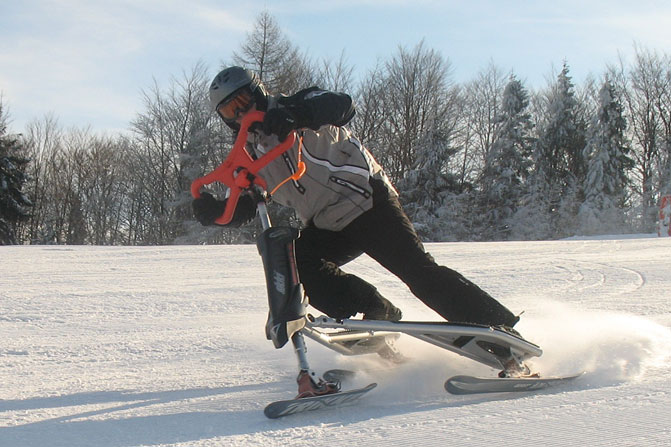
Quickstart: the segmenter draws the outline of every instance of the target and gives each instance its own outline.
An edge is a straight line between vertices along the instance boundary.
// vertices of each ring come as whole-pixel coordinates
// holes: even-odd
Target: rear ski
[[[566,383],[581,377],[584,373],[580,373],[567,376],[542,378],[538,376],[491,378],[484,378],[464,375],[460,375],[452,377],[445,382],[445,388],[449,393],[458,395],[471,394],[509,392],[526,392],[540,390]]]

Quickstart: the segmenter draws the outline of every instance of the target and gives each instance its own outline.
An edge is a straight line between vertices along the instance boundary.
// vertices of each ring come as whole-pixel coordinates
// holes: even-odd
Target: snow
[[[267,308],[262,267],[255,246],[95,247],[0,246],[0,446],[261,446],[416,445],[665,446],[671,444],[671,366],[667,348],[671,342],[671,238],[632,237],[544,242],[452,243],[426,245],[438,261],[464,273],[516,312],[525,311],[517,328],[530,340],[541,345],[545,353],[532,364],[546,376],[586,370],[588,374],[569,385],[535,393],[453,396],[443,390],[444,379],[457,374],[495,375],[491,369],[403,335],[397,344],[413,360],[397,369],[382,371],[375,356],[344,357],[308,340],[310,365],[319,372],[332,368],[373,368],[348,386],[377,381],[380,385],[355,406],[269,420],[261,412],[269,401],[294,397],[297,368],[291,346],[276,351],[263,334]],[[436,316],[379,266],[365,256],[346,267],[375,283],[383,293],[404,310],[405,319],[434,320]]]

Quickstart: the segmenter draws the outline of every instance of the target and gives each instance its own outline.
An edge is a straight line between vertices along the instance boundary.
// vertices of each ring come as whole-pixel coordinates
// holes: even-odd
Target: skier
[[[304,225],[295,245],[296,262],[300,280],[312,306],[331,317],[342,319],[362,313],[364,319],[397,321],[402,318],[402,311],[381,295],[375,287],[357,276],[343,272],[341,266],[365,253],[401,279],[420,300],[448,321],[484,324],[512,328],[519,318],[480,288],[457,272],[437,263],[425,249],[399,202],[397,193],[382,169],[369,152],[345,126],[354,116],[355,110],[350,96],[313,87],[302,90],[290,96],[269,94],[256,74],[246,69],[234,66],[221,71],[213,80],[209,92],[212,106],[227,125],[237,132],[244,115],[257,109],[266,113],[259,129],[250,129],[247,148],[251,155],[261,157],[296,129],[298,137],[294,147],[259,171],[271,191],[280,184],[271,199],[296,210]],[[194,215],[202,225],[212,225],[224,211],[227,202],[204,192],[193,203]],[[256,203],[250,195],[241,195],[229,226],[240,226],[256,216]],[[299,156],[308,167],[301,179],[282,183],[298,169]]]

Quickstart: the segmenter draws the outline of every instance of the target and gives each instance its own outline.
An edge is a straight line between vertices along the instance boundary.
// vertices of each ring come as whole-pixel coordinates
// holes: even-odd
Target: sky
[[[143,111],[142,93],[156,85],[163,88],[202,62],[213,78],[253,29],[258,14],[267,9],[290,41],[315,60],[337,60],[343,52],[358,77],[394,56],[400,47],[412,49],[421,41],[450,61],[454,82],[467,82],[492,63],[505,72],[514,72],[530,90],[544,87],[566,60],[575,83],[580,84],[589,76],[599,77],[608,64],[632,60],[635,45],[666,54],[671,46],[671,1],[572,0],[568,1],[434,0],[248,0],[235,2],[224,0],[0,0],[0,96],[10,119],[10,132],[23,132],[28,124],[52,115],[63,128],[90,128],[97,132],[114,134],[127,131],[132,120]]]

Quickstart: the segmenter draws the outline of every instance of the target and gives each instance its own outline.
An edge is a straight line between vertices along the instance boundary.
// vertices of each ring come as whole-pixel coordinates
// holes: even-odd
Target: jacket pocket
[[[332,175],[329,178],[330,181],[339,185],[347,188],[359,194],[367,199],[371,197],[371,193],[360,186],[354,183],[344,179]]]

